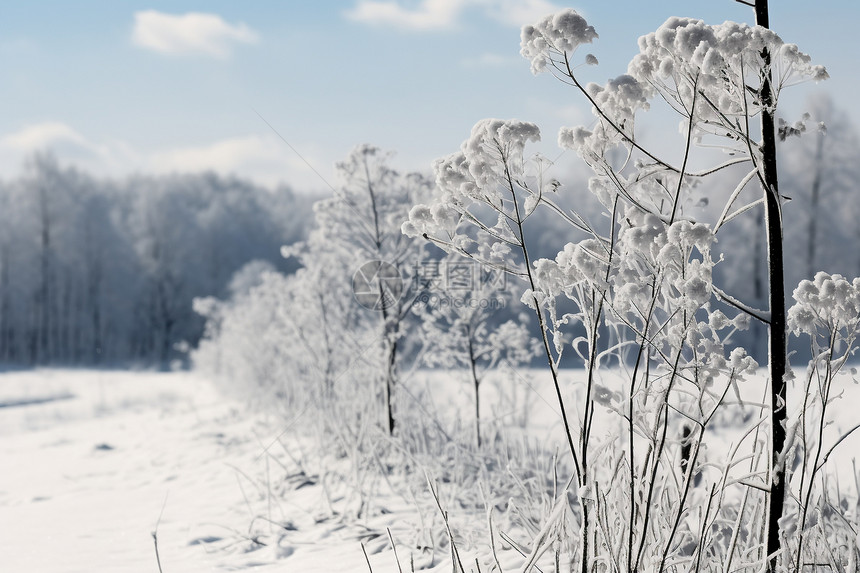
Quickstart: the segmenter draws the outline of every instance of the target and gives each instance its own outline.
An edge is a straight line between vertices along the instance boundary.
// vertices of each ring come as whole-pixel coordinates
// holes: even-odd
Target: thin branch
[[[363,542],[360,543],[361,547],[370,573],[373,573],[373,571],[365,546]]]
[[[721,215],[714,228],[715,235],[725,221],[731,207],[734,203],[739,195],[749,182],[751,180],[757,175],[758,171],[757,169],[753,169],[741,180],[730,197]]]
[[[731,166],[750,161],[752,160],[748,157],[739,157],[724,162],[716,166],[703,171],[694,172],[687,174],[691,177],[702,178],[709,175]]]
[[[686,139],[684,156],[676,190],[671,214],[669,224],[673,224],[676,216],[677,210],[680,200],[680,196],[682,191],[684,178],[690,153],[690,148],[692,141],[695,124],[694,119],[695,112],[698,80],[698,76],[696,76],[693,86],[693,95],[691,105],[689,112],[689,121]]]
[[[817,472],[825,465],[828,460],[830,456],[836,448],[840,444],[853,433],[860,428],[860,424],[858,424],[853,427],[847,432],[841,436],[825,454],[820,462],[815,468],[815,472]]]
[[[159,573],[163,573],[158,546],[158,530],[168,498],[168,494],[166,494],[161,510],[154,529],[151,533],[152,539],[153,537],[154,546]]]
[[[591,95],[579,82],[574,75],[568,59],[566,51],[564,54],[564,62],[566,69],[566,73],[571,79],[577,88],[589,101],[602,118],[623,138],[652,160],[659,164],[676,173],[681,171],[670,164],[660,159],[636,142],[632,136],[625,133],[621,127],[609,117],[599,104],[595,101]]]
[[[770,312],[754,308],[728,294],[718,287],[714,285],[713,288],[714,292],[718,299],[744,312],[766,324],[770,324]]]
[[[764,199],[762,198],[747,204],[739,208],[731,214],[725,218],[722,222],[724,224],[730,221],[744,213],[760,204],[764,204]]]

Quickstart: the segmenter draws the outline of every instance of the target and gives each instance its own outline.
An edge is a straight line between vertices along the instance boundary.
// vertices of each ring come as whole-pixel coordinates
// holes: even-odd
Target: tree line
[[[136,175],[120,180],[98,179],[76,169],[60,165],[51,154],[34,155],[18,178],[0,182],[0,363],[15,365],[74,364],[137,364],[169,366],[172,361],[184,361],[187,349],[196,345],[204,324],[192,310],[190,301],[199,296],[228,296],[230,279],[238,268],[254,258],[268,261],[281,271],[290,272],[290,264],[278,255],[281,246],[299,240],[305,233],[308,211],[303,200],[286,187],[269,190],[246,181],[209,174],[154,176]]]

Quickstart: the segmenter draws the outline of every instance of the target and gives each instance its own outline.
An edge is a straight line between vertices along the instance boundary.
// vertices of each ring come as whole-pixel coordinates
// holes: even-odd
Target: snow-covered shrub
[[[207,332],[193,356],[196,367],[210,375],[225,391],[259,405],[266,404],[285,412],[297,412],[310,401],[319,401],[333,382],[334,374],[348,364],[350,351],[356,348],[344,340],[336,352],[333,331],[347,319],[337,306],[343,299],[329,292],[316,290],[310,271],[303,269],[291,277],[274,272],[265,272],[257,277],[257,284],[246,290],[237,292],[231,300],[225,302],[210,298],[195,300],[195,310],[207,319]]]
[[[416,283],[408,280],[414,268],[422,260],[425,247],[422,241],[411,240],[400,233],[400,223],[411,205],[427,196],[431,183],[420,173],[399,173],[390,166],[390,154],[370,145],[362,145],[355,148],[344,161],[337,165],[338,175],[343,184],[334,197],[320,201],[314,206],[316,226],[305,243],[289,251],[307,268],[321,268],[340,288],[346,286],[354,291],[339,304],[351,307],[351,326],[338,333],[346,336],[355,336],[355,332],[373,332],[374,340],[360,344],[362,351],[355,357],[373,362],[377,374],[375,379],[364,381],[369,385],[367,392],[381,395],[384,410],[383,418],[390,434],[394,432],[396,418],[393,397],[404,358],[404,338],[410,327],[410,307],[418,293]],[[311,288],[320,291],[330,289],[330,282],[321,281]]]
[[[395,418],[393,395],[404,357],[404,337],[412,322],[410,309],[418,287],[409,280],[412,268],[422,260],[425,243],[405,238],[398,229],[410,206],[426,194],[430,182],[418,174],[400,174],[389,166],[390,155],[366,144],[353,150],[337,168],[342,184],[334,196],[314,203],[315,225],[305,241],[283,249],[281,254],[298,262],[301,268],[292,276],[265,272],[258,263],[243,269],[233,278],[233,300],[224,303],[208,299],[197,302],[197,309],[208,318],[207,336],[195,356],[197,364],[214,371],[220,379],[256,392],[263,399],[280,398],[282,402],[295,403],[294,395],[313,402],[323,410],[361,403],[351,413],[328,411],[334,422],[347,424],[357,416],[367,417],[362,399],[381,401],[380,421],[392,432]],[[377,299],[374,305],[367,304],[368,297]],[[382,271],[392,271],[391,276],[381,276]]]

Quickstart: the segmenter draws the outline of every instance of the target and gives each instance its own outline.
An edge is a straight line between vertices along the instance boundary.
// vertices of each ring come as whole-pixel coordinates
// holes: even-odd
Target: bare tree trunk
[[[472,338],[472,334],[468,328],[465,333],[468,340],[468,354],[471,370],[472,379],[475,393],[475,426],[477,447],[480,449],[482,444],[480,426],[480,401],[479,392],[480,380],[477,375],[476,366],[476,355],[475,357]]]
[[[81,349],[82,360],[86,360],[88,355],[89,360],[94,364],[99,364],[102,357],[102,300],[103,266],[104,251],[94,231],[95,224],[92,219],[88,217],[85,236],[86,244],[86,301],[84,308],[88,311],[91,333],[88,350]],[[81,320],[85,320],[82,315]]]
[[[396,366],[397,348],[396,333],[390,332],[391,339],[388,343],[388,354],[386,378],[387,392],[386,398],[387,406],[388,430],[390,435],[394,435],[395,424],[395,420],[393,412],[393,393],[396,380]]]
[[[779,522],[783,516],[786,490],[785,471],[779,460],[786,441],[786,423],[787,419],[785,374],[787,367],[787,351],[782,218],[777,173],[774,97],[771,68],[771,54],[766,48],[762,54],[764,65],[760,96],[762,108],[761,119],[762,155],[764,178],[765,216],[768,244],[769,293],[770,301],[769,370],[771,388],[771,457],[772,471],[766,551],[769,558],[769,571],[776,571],[781,549]],[[755,10],[756,24],[769,29],[768,0],[756,0]]]
[[[386,360],[385,387],[385,396],[387,419],[387,428],[390,436],[394,435],[395,421],[393,410],[393,393],[397,378],[396,362],[397,358],[397,338],[401,316],[399,308],[389,309],[387,303],[387,297],[381,277],[377,277],[380,309],[382,313],[383,341],[383,350]],[[363,164],[373,220],[374,235],[372,237],[380,265],[383,261],[382,236],[380,228],[379,209],[373,184],[371,179],[370,168],[366,157],[363,157]]]
[[[43,182],[38,182],[38,192],[40,227],[40,281],[36,295],[37,331],[37,342],[35,350],[35,363],[44,363],[50,360],[50,333],[51,327],[50,307],[51,297],[53,293],[50,255],[51,245],[51,223],[48,205],[47,191]]]
[[[157,319],[160,326],[161,336],[158,352],[159,361],[163,370],[169,370],[169,360],[173,346],[174,327],[177,321],[176,316],[173,310],[173,301],[170,296],[176,296],[176,288],[169,285],[176,283],[171,280],[169,276],[157,278],[157,283],[156,290],[158,315]]]
[[[88,291],[89,295],[90,316],[92,335],[90,353],[90,359],[93,364],[100,364],[102,356],[102,326],[100,286],[101,284],[101,274],[100,267],[92,272],[94,273],[90,277],[90,282]]]
[[[59,306],[57,310],[57,337],[56,354],[63,363],[72,363],[75,357],[74,346],[79,330],[76,325],[75,307],[73,303],[75,287],[72,273],[67,267],[62,274],[63,280],[62,295],[58,296]]]

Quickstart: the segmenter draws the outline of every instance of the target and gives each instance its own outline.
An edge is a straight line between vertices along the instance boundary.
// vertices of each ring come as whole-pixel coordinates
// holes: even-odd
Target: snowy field
[[[252,568],[256,571],[285,571],[282,559],[288,559],[290,571],[318,571],[367,569],[358,539],[361,531],[319,519],[320,488],[301,480],[283,480],[291,468],[271,467],[271,476],[289,490],[261,502],[259,476],[264,477],[269,456],[261,455],[266,444],[276,437],[279,429],[262,419],[247,420],[237,405],[219,396],[206,381],[192,373],[168,373],[55,370],[0,374],[0,536],[0,570],[35,572],[158,571],[152,534],[158,523],[158,547],[164,572],[230,571]],[[264,546],[244,538],[254,516],[290,523],[290,531],[273,526]]]
[[[156,529],[161,566],[165,572],[238,571],[367,571],[362,541],[375,572],[397,571],[386,533],[413,531],[417,516],[413,504],[377,486],[376,514],[355,524],[339,518],[336,509],[352,500],[306,469],[314,447],[284,422],[249,413],[244,406],[219,394],[201,375],[191,372],[174,373],[45,369],[0,373],[0,536],[0,571],[84,573],[158,570],[152,534]],[[450,570],[444,554],[435,553],[432,569]],[[520,417],[522,413],[506,407],[503,416]],[[408,564],[409,548],[401,548],[401,561]],[[501,558],[519,559],[510,547]],[[541,399],[532,397],[526,403],[534,405]]]
[[[41,370],[0,373],[0,536],[0,562],[4,571],[49,572],[158,571],[152,533],[156,528],[161,565],[165,572],[230,571],[368,571],[360,543],[365,542],[375,572],[397,571],[385,532],[389,527],[396,538],[417,519],[414,507],[393,495],[375,502],[387,510],[357,525],[335,517],[330,507],[341,499],[337,492],[326,491],[326,481],[304,473],[303,458],[314,454],[286,423],[247,414],[240,405],[219,395],[199,374],[68,370]],[[840,466],[840,481],[853,495],[851,460],[860,450],[857,436],[842,443],[829,463]],[[830,431],[835,433],[856,424],[857,386],[849,381],[848,395],[834,405],[841,412]],[[542,401],[543,386],[533,382],[530,417],[550,406]],[[433,569],[450,570],[443,556],[437,556]],[[400,547],[401,560],[407,568],[410,547]],[[514,551],[502,549],[503,560],[516,561]],[[548,416],[536,416],[545,431]],[[567,372],[568,380],[581,373]]]

